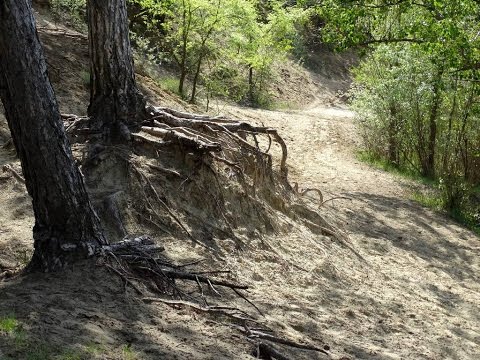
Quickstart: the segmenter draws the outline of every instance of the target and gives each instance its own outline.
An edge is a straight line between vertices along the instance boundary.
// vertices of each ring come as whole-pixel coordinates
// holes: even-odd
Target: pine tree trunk
[[[78,259],[90,256],[95,248],[105,242],[98,220],[87,195],[81,174],[74,162],[70,147],[65,133],[53,90],[48,78],[45,58],[37,35],[30,0],[1,0],[0,5],[0,96],[4,105],[6,116],[17,153],[20,158],[28,192],[32,198],[35,220],[33,231],[34,245],[34,254],[30,264],[30,270],[55,271]]]
[[[135,129],[145,117],[145,101],[143,96],[136,86],[132,52],[130,44],[126,3],[126,0],[88,0],[89,45],[91,64],[91,94],[88,112],[94,121],[94,128],[103,132],[106,141],[117,143],[127,141],[130,137],[130,130]]]

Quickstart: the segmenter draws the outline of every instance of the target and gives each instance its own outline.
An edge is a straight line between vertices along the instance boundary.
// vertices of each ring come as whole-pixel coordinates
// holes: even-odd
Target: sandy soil
[[[250,298],[266,316],[258,317],[263,325],[275,329],[277,334],[301,342],[331,346],[330,356],[304,351],[285,351],[294,359],[480,359],[480,240],[475,235],[444,216],[424,208],[408,199],[413,183],[361,164],[354,155],[358,140],[352,113],[343,107],[331,107],[336,91],[345,84],[345,79],[336,80],[314,75],[308,86],[319,84],[320,93],[313,93],[311,104],[300,110],[274,111],[256,110],[225,105],[220,108],[223,113],[279,128],[289,147],[289,178],[301,188],[320,188],[326,200],[335,197],[349,198],[328,201],[318,211],[345,235],[338,239],[325,236],[289,219],[278,219],[285,224],[277,234],[245,236],[248,246],[244,251],[235,250],[227,239],[217,242],[219,252],[215,254],[180,239],[164,239],[167,256],[180,262],[203,258],[207,268],[231,269],[233,278],[251,285]],[[0,331],[0,359],[251,359],[252,345],[224,319],[196,312],[189,308],[144,303],[132,289],[125,291],[119,279],[106,272],[104,268],[86,261],[60,274],[39,274],[0,283],[0,319],[13,315],[19,322],[17,335]],[[8,172],[0,172],[0,270],[24,265],[32,252],[31,230],[33,219],[29,199],[23,186]],[[85,112],[88,95],[86,84],[81,80],[87,64],[84,39],[75,37],[62,40],[63,60],[54,49],[59,33],[43,33],[50,64],[58,69],[53,79],[63,112]],[[141,79],[150,97],[172,106],[183,107],[174,97],[159,90],[147,79]],[[19,170],[18,162],[8,149],[0,149],[0,170],[6,163]],[[221,302],[252,311],[248,304],[231,294],[224,293]],[[312,204],[318,203],[318,197],[312,193]],[[65,73],[72,76],[65,86]]]
[[[373,359],[476,359],[480,354],[480,242],[478,238],[448,218],[424,208],[408,199],[411,183],[358,162],[353,155],[357,138],[350,111],[340,108],[324,107],[317,103],[302,111],[277,112],[236,108],[227,108],[233,114],[279,127],[289,143],[291,179],[304,188],[317,187],[323,191],[325,199],[341,195],[351,200],[337,199],[323,205],[322,212],[348,235],[346,245],[297,226],[288,234],[267,237],[244,254],[232,253],[224,257],[222,267],[233,269],[242,281],[254,284],[250,298],[266,313],[265,322],[290,338],[317,344],[328,343],[331,348],[331,358]],[[104,349],[101,356],[85,353],[85,358],[121,359],[123,344],[132,344],[137,358],[210,359],[248,358],[248,344],[241,340],[242,336],[218,321],[183,309],[174,311],[165,305],[146,305],[136,300],[134,295],[123,294],[119,284],[112,284],[101,270],[94,270],[88,278],[80,280],[78,270],[59,277],[49,275],[2,286],[0,311],[15,313],[32,333],[55,344],[83,349],[94,343]],[[14,179],[1,183],[2,207],[0,217],[2,254],[28,252],[31,221],[28,200]],[[200,251],[175,240],[170,245],[170,256],[174,258],[206,256]],[[299,359],[327,358],[307,352],[296,352],[292,356]],[[2,153],[2,162],[13,161],[12,156]],[[7,267],[12,260],[2,257],[2,266]],[[237,306],[241,300],[229,298]]]
[[[480,239],[445,216],[431,211],[410,200],[409,195],[416,184],[360,163],[355,157],[356,145],[359,141],[353,119],[353,113],[342,107],[326,107],[319,102],[315,102],[303,111],[283,112],[270,112],[232,109],[232,113],[251,117],[281,129],[289,144],[292,181],[296,181],[304,187],[316,187],[323,191],[325,199],[341,196],[349,199],[332,200],[323,206],[330,219],[348,234],[348,240],[364,261],[352,262],[329,253],[326,258],[332,261],[340,274],[325,287],[316,285],[306,289],[299,301],[303,308],[315,309],[315,326],[339,348],[358,359],[475,359],[480,357]],[[303,263],[307,269],[314,269],[311,263]],[[284,241],[298,243],[299,239],[291,238]]]

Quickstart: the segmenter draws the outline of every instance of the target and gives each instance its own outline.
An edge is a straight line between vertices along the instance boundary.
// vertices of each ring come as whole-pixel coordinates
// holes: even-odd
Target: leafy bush
[[[187,97],[186,81],[191,83],[189,98],[194,103],[198,92],[198,85],[203,85],[207,99],[213,96],[222,96],[260,106],[268,100],[268,85],[272,74],[271,69],[273,64],[285,56],[299,40],[296,26],[307,18],[307,11],[293,6],[284,6],[280,1],[270,1],[267,9],[258,6],[259,2],[255,0],[172,0],[168,1],[152,0],[132,0],[136,7],[136,38],[149,38],[149,48],[156,49],[155,53],[169,63],[174,65],[179,74],[178,91],[182,96]]]
[[[480,165],[478,155],[480,144],[480,105],[477,100],[480,94],[478,82],[455,75],[438,54],[427,52],[421,47],[414,44],[390,45],[380,45],[361,64],[354,72],[353,105],[362,134],[366,150],[373,156],[387,161],[390,165],[405,171],[415,172],[436,181],[442,201],[443,207],[450,211],[470,212],[472,206],[468,200],[473,188],[480,183]]]

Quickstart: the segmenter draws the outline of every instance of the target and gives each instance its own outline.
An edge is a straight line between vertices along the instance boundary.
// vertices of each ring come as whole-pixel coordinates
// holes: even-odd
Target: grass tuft
[[[1,317],[0,320],[0,331],[5,333],[8,334],[12,334],[19,328],[19,324],[15,317],[11,316],[6,316],[8,317]]]

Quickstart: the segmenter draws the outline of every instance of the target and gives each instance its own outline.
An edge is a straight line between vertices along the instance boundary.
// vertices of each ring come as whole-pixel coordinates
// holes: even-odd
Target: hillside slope
[[[356,359],[474,359],[480,357],[480,238],[449,218],[424,208],[408,198],[417,184],[360,163],[355,156],[356,145],[359,141],[351,112],[342,107],[332,108],[317,102],[301,111],[281,112],[241,111],[241,115],[264,120],[267,125],[279,127],[289,140],[291,173],[292,180],[309,187],[322,189],[326,199],[340,197],[325,204],[323,208],[334,222],[348,234],[349,243],[363,260],[357,264],[334,253],[327,254],[325,259],[331,262],[334,275],[328,286],[315,289],[311,297],[302,297],[303,308],[316,309],[315,325],[335,343]],[[303,265],[311,272],[318,270],[313,263]],[[305,242],[310,240],[294,238],[285,241]]]
[[[302,223],[294,224],[282,218],[283,230],[269,235],[250,234],[247,250],[239,251],[227,240],[219,243],[218,254],[174,237],[164,244],[171,258],[184,262],[201,259],[212,268],[232,270],[234,278],[251,285],[249,297],[265,315],[258,317],[262,327],[270,327],[283,337],[320,346],[327,343],[331,349],[329,356],[302,350],[289,350],[292,359],[476,359],[480,352],[480,241],[476,236],[447,218],[423,208],[407,198],[413,184],[360,163],[355,159],[354,150],[358,141],[352,113],[342,107],[331,107],[331,100],[343,79],[328,85],[324,77],[312,75],[311,85],[318,85],[318,93],[312,90],[310,105],[301,110],[269,111],[222,105],[221,111],[227,115],[278,128],[289,146],[289,169],[292,182],[298,183],[301,189],[319,188],[327,201],[319,210],[346,235],[336,239]],[[0,320],[13,318],[17,324],[12,332],[0,325],[0,359],[253,359],[252,346],[236,328],[219,316],[200,313],[189,307],[143,302],[131,288],[125,290],[121,281],[101,267],[79,264],[62,274],[42,274],[0,282]],[[68,29],[55,27],[43,20],[41,37],[46,47],[50,71],[63,112],[83,114],[88,103],[88,89],[84,79],[88,64],[85,37]],[[7,171],[0,175],[0,270],[24,264],[31,252],[32,215],[29,200],[22,183]],[[144,91],[148,93],[152,102],[183,109],[189,106],[157,87],[151,80],[140,76]],[[19,172],[19,165],[9,148],[0,150],[0,168],[7,164]],[[241,298],[225,294],[222,300],[232,306],[253,310]],[[317,193],[309,192],[313,202],[319,203]]]

